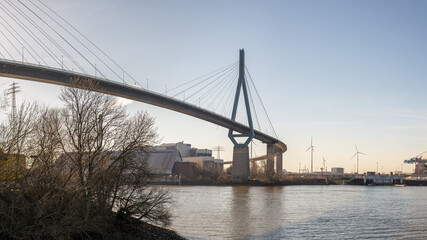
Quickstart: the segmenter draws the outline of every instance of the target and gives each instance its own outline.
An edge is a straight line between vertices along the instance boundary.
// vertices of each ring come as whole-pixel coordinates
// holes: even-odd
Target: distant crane
[[[408,160],[404,160],[404,163],[410,164],[422,162],[425,163],[427,162],[427,160],[423,160],[422,157],[423,155],[427,153],[427,151],[424,152],[419,154],[414,157],[413,157]]]
[[[414,157],[413,157],[408,160],[404,160],[404,163],[410,164],[427,163],[427,160],[425,159],[423,159],[423,155],[427,153],[427,151],[424,152],[419,154]],[[416,165],[415,167],[415,173],[416,171]],[[402,168],[403,170],[403,165]]]
[[[358,174],[359,162],[359,154],[367,155],[365,153],[361,152],[359,152],[356,144],[355,143],[356,152],[351,159],[353,159],[356,155],[357,159],[357,165],[356,174]]]
[[[311,143],[310,147],[306,150],[306,152],[311,149],[311,172],[313,172],[313,156],[314,148],[313,143],[313,139],[311,136]]]

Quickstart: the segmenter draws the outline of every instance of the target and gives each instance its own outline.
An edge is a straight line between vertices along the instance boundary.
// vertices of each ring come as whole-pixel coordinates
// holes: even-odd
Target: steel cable
[[[57,16],[64,22],[68,25],[79,34],[93,46],[98,50],[112,62],[119,68],[136,83],[140,86],[142,87],[140,83],[138,82],[126,71],[115,61],[101,49],[96,45],[88,38],[84,35],[77,29],[67,21],[58,14],[52,9],[42,2],[43,1],[38,0],[39,2],[53,13]]]
[[[208,89],[206,88],[222,78],[224,75],[228,75],[225,78],[229,75],[235,71],[235,68],[233,68],[228,71],[226,71],[215,79],[215,80],[208,83],[208,84],[198,91],[197,91],[192,95],[198,94],[196,93],[201,92],[205,89],[206,89],[206,93],[203,99],[207,97],[208,97],[208,100],[212,94],[213,91],[211,90],[213,89],[217,86],[216,85],[210,86],[212,87]]]
[[[209,73],[202,76],[189,81],[182,84],[178,86],[171,89],[169,89],[169,91],[173,91],[188,84],[203,78],[210,75],[227,68],[232,66],[238,63],[234,63],[232,64],[231,64],[221,68]]]
[[[27,6],[20,0],[17,1],[22,5],[30,12],[35,16],[49,28],[50,28],[50,30],[54,32],[65,42],[73,49],[95,69],[96,69],[96,66],[94,65],[89,61],[73,46],[61,35],[53,28],[43,19],[40,16]],[[53,43],[77,66],[83,73],[88,74],[84,68],[66,51],[63,47],[48,34],[37,24],[36,24],[41,32],[45,33],[48,38],[53,40]],[[16,6],[16,5],[12,3],[12,5]],[[27,16],[25,13],[23,14]],[[34,22],[33,20],[30,21]],[[102,72],[101,75],[103,75]]]
[[[256,93],[264,111],[266,115],[271,127],[272,127],[273,132],[276,138],[278,138],[275,130],[273,126],[269,116],[266,110],[261,98],[260,97],[257,89],[253,81],[249,71],[248,70],[246,66],[245,67],[245,68],[248,74],[250,80],[254,87]]]
[[[31,0],[28,1],[32,4],[47,16],[53,21],[57,24],[65,31],[69,34],[85,48],[94,56],[105,66],[115,75],[124,82],[125,82],[124,78],[123,78],[119,75],[107,64],[97,55],[83,43],[69,31],[65,28],[53,18],[38,6],[34,4]]]
[[[12,3],[11,2],[7,2],[14,10],[33,26],[40,33],[48,40],[67,56],[71,61],[76,62],[75,61],[69,54],[65,52],[65,50],[60,47],[58,43],[51,38],[44,30],[39,27],[37,23],[36,23]],[[11,17],[22,23],[23,26],[31,31],[32,34],[47,48],[51,54],[48,55],[52,56],[53,55],[56,56],[52,59],[57,63],[59,67],[62,67],[61,59],[56,55],[52,49],[51,49],[32,31],[13,13],[9,10],[3,5],[12,16],[8,14]],[[81,68],[78,63],[76,66],[85,73],[87,74],[85,70]],[[0,5],[2,5],[1,2]],[[67,70],[69,70],[68,67]]]
[[[1,25],[6,29],[8,33],[12,35],[17,42],[22,46],[24,46],[24,44],[10,31],[8,27],[6,27],[1,21],[0,24]],[[17,35],[22,39],[23,39],[27,46],[28,47],[33,51],[34,51],[32,47],[29,45],[28,44],[18,33]],[[38,61],[34,56],[31,51],[28,51],[28,52],[35,61],[35,62],[39,62]],[[0,18],[4,20],[2,16],[0,16]],[[16,34],[16,31],[15,32]]]

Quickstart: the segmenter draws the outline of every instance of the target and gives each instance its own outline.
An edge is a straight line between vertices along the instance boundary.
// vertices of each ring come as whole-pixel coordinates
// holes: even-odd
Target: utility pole
[[[378,162],[376,162],[377,166],[377,174],[378,172]]]
[[[13,82],[14,83],[10,84],[10,88],[7,90],[6,95],[11,95],[12,97],[11,115],[12,123],[12,127],[14,128],[16,124],[16,93],[21,92],[20,89],[20,88],[17,83]]]
[[[225,151],[224,148],[218,145],[219,146],[216,146],[212,149],[215,151],[217,151],[217,159],[220,159],[220,153],[221,151]]]

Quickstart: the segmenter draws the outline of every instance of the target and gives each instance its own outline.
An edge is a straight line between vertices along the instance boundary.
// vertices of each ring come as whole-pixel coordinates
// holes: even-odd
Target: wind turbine
[[[359,152],[356,144],[355,143],[356,152],[351,159],[353,159],[356,155],[357,159],[357,165],[356,174],[358,174],[359,160],[359,154],[367,155],[365,153],[361,152]]]
[[[306,151],[306,152],[311,149],[311,172],[313,172],[313,153],[314,151],[313,140],[311,136],[311,145]]]
[[[325,169],[325,165],[326,160],[325,160],[324,156],[322,156],[323,158],[323,169]],[[327,170],[325,170],[325,171],[326,171]]]

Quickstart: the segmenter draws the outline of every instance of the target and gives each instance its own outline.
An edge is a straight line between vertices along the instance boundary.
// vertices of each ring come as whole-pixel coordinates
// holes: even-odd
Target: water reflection
[[[175,205],[173,211],[176,216],[171,227],[189,239],[336,239],[355,239],[378,238],[403,239],[427,239],[427,234],[423,223],[427,212],[424,199],[427,199],[427,188],[412,188],[340,186],[297,186],[275,187],[171,187],[174,193]]]
[[[253,220],[251,216],[251,207],[249,203],[250,202],[249,187],[243,186],[235,186],[231,188],[232,196],[230,202],[230,218],[231,216],[230,229],[231,235],[230,237],[235,239],[250,236],[252,235],[252,224]]]

